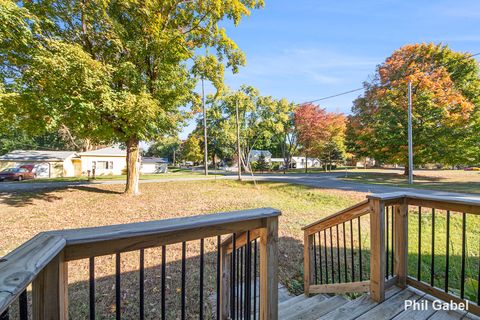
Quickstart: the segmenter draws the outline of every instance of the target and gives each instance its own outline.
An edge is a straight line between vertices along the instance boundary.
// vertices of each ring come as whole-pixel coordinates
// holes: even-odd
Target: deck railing
[[[394,284],[403,287],[410,285],[443,300],[464,303],[468,301],[470,312],[480,315],[480,234],[480,199],[473,197],[451,196],[433,196],[410,192],[382,194],[368,196],[368,200],[312,224],[304,228],[305,240],[305,268],[304,281],[306,294],[317,293],[335,293],[368,292],[375,301],[384,301],[386,288]],[[365,242],[370,247],[365,249]]]
[[[277,307],[278,225],[279,211],[269,208],[258,209],[148,222],[47,232],[41,233],[10,253],[0,260],[0,320],[9,319],[11,309],[18,310],[19,319],[28,319],[29,315],[34,319],[68,319],[68,262],[88,258],[89,276],[88,315],[90,319],[96,319],[95,257],[106,255],[115,255],[115,318],[120,319],[122,315],[121,281],[122,277],[121,266],[122,252],[139,251],[138,314],[139,319],[147,318],[145,307],[145,249],[160,247],[162,252],[162,258],[160,287],[162,292],[161,299],[158,303],[161,311],[161,319],[166,319],[166,307],[165,303],[166,253],[170,245],[178,244],[182,245],[180,304],[180,319],[186,319],[186,247],[194,242],[200,245],[199,268],[199,302],[193,308],[198,308],[197,314],[200,319],[204,319],[205,301],[203,285],[204,279],[204,241],[211,237],[217,244],[216,261],[214,266],[216,287],[213,319],[239,319],[236,289],[240,286],[239,282],[229,280],[228,275],[236,272],[238,267],[234,257],[242,250],[242,256],[255,257],[255,266],[245,259],[243,264],[249,271],[257,266],[256,256],[251,254],[252,245],[259,254],[258,262],[259,300],[259,319],[277,319]],[[242,310],[257,317],[256,313],[249,306],[248,300],[242,300]],[[234,240],[229,252],[229,240],[222,241],[222,235],[232,235],[227,239],[238,239],[238,245]],[[32,284],[31,299],[31,307],[27,299],[27,287]],[[241,279],[246,285],[248,276],[244,269]],[[252,277],[252,281],[256,282],[256,271],[248,273]],[[243,234],[248,240],[241,245]],[[10,308],[17,300],[19,307]],[[241,296],[247,297],[245,288]],[[234,263],[224,263],[230,258]]]

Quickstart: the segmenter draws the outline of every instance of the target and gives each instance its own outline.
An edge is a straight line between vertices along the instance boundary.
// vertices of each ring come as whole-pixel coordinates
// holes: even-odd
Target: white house
[[[266,150],[251,150],[251,151],[249,155],[249,162],[257,162],[262,154],[265,158],[265,159],[266,162],[270,162],[272,155],[272,154],[270,151]]]
[[[321,165],[321,161],[317,158],[307,158],[303,157],[295,156],[291,158],[291,164],[293,168],[297,168],[297,169],[306,167],[311,168],[320,167]]]
[[[162,173],[166,173],[167,172],[168,164],[168,159],[164,158],[150,157],[142,157],[141,162],[141,166],[140,170],[142,174]]]
[[[117,146],[113,146],[100,149],[83,152],[78,154],[81,167],[80,172],[77,171],[77,175],[86,175],[94,169],[97,176],[104,175],[120,175],[126,173],[126,150],[122,149]]]
[[[24,165],[33,165],[36,176],[40,178],[69,177],[75,176],[75,158],[78,154],[74,151],[55,151],[33,150],[15,150],[0,157],[0,171],[8,167],[18,167]]]

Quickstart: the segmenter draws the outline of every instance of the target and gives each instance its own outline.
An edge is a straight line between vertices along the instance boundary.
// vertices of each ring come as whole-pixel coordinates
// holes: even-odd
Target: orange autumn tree
[[[454,52],[448,46],[429,44],[416,44],[405,46],[397,50],[378,67],[373,81],[364,83],[365,91],[363,96],[355,100],[351,115],[348,120],[347,145],[350,151],[360,157],[372,157],[383,163],[404,164],[407,172],[408,155],[407,140],[408,117],[407,113],[408,103],[407,97],[408,81],[412,81],[414,164],[419,165],[430,163],[439,163],[447,165],[467,164],[480,162],[480,133],[479,129],[480,83],[478,62],[467,53]]]
[[[346,127],[344,114],[330,113],[317,105],[311,104],[304,104],[297,107],[294,112],[294,119],[298,142],[299,142],[305,155],[306,161],[308,157],[314,157],[322,159],[327,170],[327,164],[331,165],[332,161],[342,158],[345,151],[344,140]],[[308,170],[306,165],[305,172]]]

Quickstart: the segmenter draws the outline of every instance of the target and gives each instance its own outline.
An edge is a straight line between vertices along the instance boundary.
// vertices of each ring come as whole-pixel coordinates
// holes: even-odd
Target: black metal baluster
[[[247,231],[246,240],[246,249],[245,262],[246,260],[245,269],[245,309],[244,313],[247,320],[250,318],[251,312],[250,306],[251,290],[250,286],[251,282],[251,248],[250,231]]]
[[[313,251],[314,269],[314,283],[317,284],[318,284],[318,280],[317,263],[316,246],[316,238],[314,234],[313,237]]]
[[[236,264],[236,298],[237,302],[236,307],[236,316],[239,320],[240,318],[240,309],[239,311],[240,303],[240,294],[239,296],[240,288],[240,266],[239,266],[241,258],[240,255],[240,249],[241,248],[237,249],[237,256],[238,260]]]
[[[463,300],[464,296],[465,290],[465,270],[466,250],[466,213],[462,213],[462,248],[461,269],[461,275],[460,286],[461,284],[460,292],[460,296]]]
[[[336,229],[337,247],[337,260],[338,282],[341,283],[341,272],[340,259],[340,255],[339,238],[339,232],[338,225],[336,225]]]
[[[231,317],[232,319],[236,319],[235,315],[235,287],[236,281],[235,277],[236,261],[236,235],[237,234],[233,233],[232,238],[232,248],[231,269],[231,286],[230,301],[231,299],[230,306],[230,311]]]
[[[450,236],[450,211],[447,211],[446,218],[446,252],[445,259],[446,257],[445,268],[445,285],[444,289],[447,293],[449,289],[449,256]]]
[[[162,263],[161,272],[161,319],[164,320],[166,319],[166,296],[165,298],[166,292],[166,245],[162,246],[162,258],[161,265]]]
[[[220,318],[220,285],[221,285],[220,281],[221,277],[220,273],[221,265],[221,235],[217,236],[217,254],[216,283],[216,319],[219,320]]]
[[[321,237],[320,232],[318,232],[318,246],[319,264],[319,268],[320,284],[323,284],[323,273],[322,268],[323,270],[322,263],[322,254]],[[314,236],[315,238],[315,235]]]
[[[348,282],[348,271],[347,258],[346,241],[346,231],[345,222],[343,222],[343,242],[344,260],[344,268],[345,282]]]
[[[95,258],[90,256],[89,261],[89,318],[91,319],[95,319]]]
[[[254,299],[253,300],[253,319],[256,320],[257,308],[257,279],[256,281],[257,275],[257,239],[255,239],[254,244],[254,260],[253,264],[254,268],[253,273],[254,277],[253,282],[254,283],[253,294]]]
[[[204,285],[204,240],[203,237],[200,241],[200,268],[199,273],[200,271],[199,280],[200,284],[199,291],[199,319],[203,320],[204,316],[204,289],[203,291]]]
[[[329,242],[330,248],[331,271],[332,279],[332,283],[335,283],[335,272],[334,261],[333,244],[333,238],[332,229],[330,226],[329,230],[330,234],[330,244]]]
[[[434,286],[435,266],[435,208],[432,208],[432,228],[431,253],[431,267],[430,272],[431,270],[430,277],[430,285],[433,286]]]
[[[0,315],[0,320],[9,320],[9,310],[8,308],[1,314]]]
[[[361,235],[361,230],[360,217],[357,218],[358,224],[358,231],[359,249],[359,267],[360,267],[359,271],[360,281],[363,281],[363,273],[362,258],[362,254]]]
[[[116,319],[119,320],[121,319],[121,286],[120,288],[121,282],[120,284],[121,278],[121,268],[120,264],[121,262],[121,258],[120,253],[116,253],[116,276],[115,287],[116,297],[115,302],[116,300]]]
[[[325,274],[326,284],[330,283],[329,282],[328,265],[328,256],[327,243],[326,230],[327,229],[323,230],[324,236],[324,245],[325,263]]]
[[[386,244],[386,248],[385,252],[386,258],[386,265],[385,263],[386,270],[385,274],[387,277],[388,279],[389,267],[389,208],[388,205],[385,209],[385,231],[386,229],[385,235],[386,241],[385,239]]]
[[[243,312],[244,302],[243,298],[244,284],[245,286],[244,279],[244,252],[245,246],[241,246],[243,247],[240,250],[240,266],[239,264],[240,272],[239,284],[240,288],[239,298],[240,302],[239,305],[240,319],[243,319]]]
[[[27,291],[25,290],[20,294],[19,299],[19,312],[20,320],[28,320],[28,304]]]
[[[186,319],[186,267],[186,241],[182,242],[182,252],[181,273],[181,319],[184,320]]]
[[[351,279],[353,283],[355,280],[355,271],[354,254],[354,243],[353,238],[354,240],[353,229],[353,220],[350,220],[350,233],[351,251]]]
[[[144,269],[144,249],[140,249],[140,256],[139,263],[140,261],[139,282],[139,287],[140,291],[139,300],[140,305],[139,308],[139,315],[140,319],[144,319],[145,315],[144,314],[144,292],[145,294],[144,285],[145,272]]]
[[[394,212],[394,208],[392,205],[391,210],[391,250],[391,264],[390,262],[391,270],[391,275],[393,278],[394,272],[394,232]]]
[[[421,281],[421,237],[421,225],[422,227],[421,218],[422,213],[421,209],[423,208],[419,207],[418,210],[418,246],[417,265],[417,280],[420,281]]]

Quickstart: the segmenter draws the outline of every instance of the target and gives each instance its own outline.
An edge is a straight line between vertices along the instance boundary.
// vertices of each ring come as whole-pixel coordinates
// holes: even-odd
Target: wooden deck
[[[308,298],[304,296],[293,297],[284,301],[279,304],[279,319],[297,320],[349,320],[353,319],[366,320],[386,319],[405,320],[420,320],[429,319],[436,320],[443,319],[447,320],[454,319],[480,319],[479,317],[465,311],[452,311],[434,310],[432,306],[432,301],[436,300],[436,298],[411,287],[402,290],[395,286],[386,291],[386,297],[385,301],[378,303],[371,299],[368,294],[363,295],[357,299],[349,300],[341,296],[316,295]],[[426,306],[425,310],[413,310],[413,308],[405,310],[405,300],[412,300]]]

